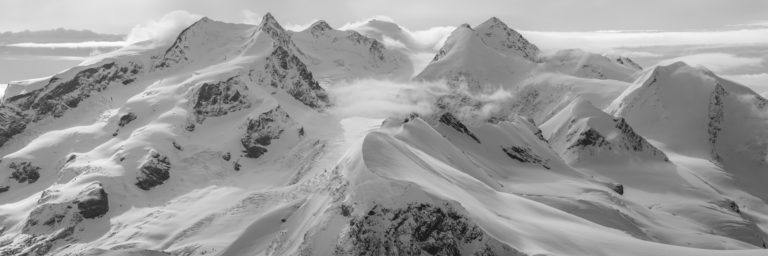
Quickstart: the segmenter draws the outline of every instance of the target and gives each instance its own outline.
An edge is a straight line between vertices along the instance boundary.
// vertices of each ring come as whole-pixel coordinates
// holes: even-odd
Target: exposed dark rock
[[[6,192],[9,191],[10,187],[8,186],[0,186],[0,193]]]
[[[273,139],[278,139],[287,127],[286,124],[291,121],[289,115],[278,106],[276,108],[261,114],[255,118],[248,118],[247,123],[247,127],[245,135],[241,139],[241,143],[245,149],[246,157],[253,158],[257,158],[267,152],[266,146],[270,145]]]
[[[239,171],[241,170],[241,166],[243,166],[239,163],[239,159],[237,162],[236,160],[233,164],[233,168],[235,171]]]
[[[625,194],[624,193],[624,188],[623,184],[618,183],[614,183],[610,185],[612,190],[621,195]]]
[[[251,104],[247,97],[247,87],[236,77],[227,78],[227,80],[214,83],[203,83],[197,91],[193,100],[194,104],[193,108],[197,123],[201,123],[208,117],[214,117],[226,115],[226,114],[251,107]]]
[[[259,84],[270,86],[284,90],[295,99],[312,108],[321,108],[327,106],[329,103],[327,95],[324,89],[320,86],[306,66],[298,57],[281,46],[277,46],[266,59],[266,63],[262,70],[252,69],[249,75]]]
[[[403,208],[392,209],[375,206],[364,215],[354,217],[350,220],[349,229],[342,238],[335,251],[335,255],[484,255],[524,255],[519,252],[485,234],[483,230],[466,217],[447,205],[441,207],[429,204],[422,204],[412,203]]]
[[[4,105],[0,105],[0,146],[4,145],[10,138],[24,131],[26,127],[28,121],[25,117],[23,113],[16,110],[10,107]]]
[[[170,174],[171,164],[168,158],[156,151],[151,150],[147,160],[141,165],[137,179],[135,185],[144,190],[149,190],[154,187],[162,184],[170,178]]]
[[[9,166],[12,170],[10,178],[15,179],[18,183],[22,183],[26,182],[30,184],[35,182],[40,178],[39,170],[42,168],[32,165],[32,162],[12,162]]]
[[[708,129],[709,139],[711,146],[711,153],[712,157],[716,160],[721,160],[719,155],[716,149],[716,146],[720,131],[722,130],[722,123],[724,120],[724,98],[729,94],[722,85],[718,83],[715,87],[710,97],[708,113],[709,120],[708,125]]]
[[[581,147],[600,147],[605,146],[610,144],[605,138],[605,137],[595,130],[590,128],[585,131],[579,134],[577,140],[567,148],[570,149]]]
[[[477,143],[481,143],[479,139],[460,121],[453,115],[451,113],[447,112],[440,117],[439,121],[442,123],[451,127],[457,131],[466,135],[467,135],[477,142]]]
[[[96,183],[89,186],[83,191],[78,195],[78,199],[75,202],[79,211],[80,215],[85,218],[90,219],[100,217],[107,213],[109,209],[108,197],[106,192],[101,184]]]
[[[32,121],[37,121],[50,116],[56,117],[60,117],[69,109],[77,107],[82,101],[96,93],[104,90],[111,84],[117,82],[124,84],[129,80],[133,81],[141,68],[141,66],[132,62],[124,66],[118,66],[114,61],[97,66],[87,68],[75,74],[73,78],[68,80],[63,80],[56,77],[49,80],[48,84],[38,89],[27,93],[14,96],[7,99],[4,104],[13,106],[26,113],[31,114]]]
[[[551,169],[547,165],[547,161],[544,160],[530,149],[531,148],[516,146],[512,146],[508,147],[502,147],[502,150],[511,158],[520,162],[525,163],[530,163],[540,165],[547,169]]]
[[[119,127],[123,127],[131,122],[136,119],[137,119],[137,115],[135,113],[131,112],[130,112],[120,117],[118,125]]]
[[[172,146],[178,150],[181,151],[183,151],[183,147],[175,141],[172,141]]]
[[[231,157],[231,156],[230,152],[226,152],[226,153],[222,155],[222,159],[226,161],[230,161]]]

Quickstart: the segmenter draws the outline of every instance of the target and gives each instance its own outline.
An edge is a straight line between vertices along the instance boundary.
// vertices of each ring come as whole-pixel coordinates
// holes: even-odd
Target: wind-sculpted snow
[[[649,143],[641,136],[636,133],[623,118],[614,118],[596,108],[586,100],[579,98],[542,126],[549,136],[548,140],[564,159],[577,162],[589,159],[609,159],[620,157],[640,158],[646,161],[669,161],[664,153]]]

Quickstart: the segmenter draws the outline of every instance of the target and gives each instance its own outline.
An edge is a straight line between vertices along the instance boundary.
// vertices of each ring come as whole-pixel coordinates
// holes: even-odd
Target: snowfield
[[[643,68],[628,58],[567,49],[548,55],[495,17],[477,26],[461,25],[438,47],[420,45],[395,23],[372,20],[349,30],[339,30],[320,20],[303,31],[286,31],[271,14],[266,14],[259,25],[232,24],[201,18],[165,45],[142,41],[96,57],[51,77],[9,83],[0,106],[0,255],[767,255],[768,228],[768,100],[744,86],[722,78],[708,70],[681,63]],[[435,57],[421,71],[413,59],[427,50]]]

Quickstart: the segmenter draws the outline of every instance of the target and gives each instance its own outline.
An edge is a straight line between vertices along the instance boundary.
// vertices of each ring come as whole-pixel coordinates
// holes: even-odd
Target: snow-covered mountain
[[[322,20],[299,32],[286,31],[272,15],[266,14],[259,25],[231,24],[203,18],[181,31],[174,41],[164,44],[141,42],[95,58],[51,77],[10,83],[0,108],[0,255],[724,255],[764,255],[768,226],[765,181],[767,100],[747,88],[720,78],[708,71],[677,64],[643,70],[628,58],[569,50],[547,55],[495,17],[473,28],[466,24],[457,28],[424,70],[410,82],[410,52],[389,48],[380,34],[406,43],[408,34],[393,22],[366,23],[370,33],[335,30]],[[347,96],[398,109],[384,118],[338,111],[347,107],[332,90],[341,82],[358,90],[378,92],[372,79],[404,84],[391,102],[359,92]]]
[[[408,57],[401,52],[386,48],[379,40],[370,38],[355,31],[341,31],[334,29],[324,21],[317,21],[303,31],[297,32],[292,35],[292,39],[305,54],[304,61],[316,76],[331,83],[340,80],[362,78],[379,78],[408,79],[412,76],[413,68]]]

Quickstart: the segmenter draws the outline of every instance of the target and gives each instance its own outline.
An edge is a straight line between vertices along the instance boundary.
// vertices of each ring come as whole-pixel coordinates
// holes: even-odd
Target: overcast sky
[[[0,31],[38,30],[62,27],[78,29],[88,29],[103,33],[128,33],[134,25],[159,17],[173,10],[186,10],[193,13],[203,14],[217,20],[242,21],[254,14],[259,16],[268,11],[273,13],[283,24],[304,24],[315,19],[326,19],[332,26],[377,15],[389,16],[405,27],[416,29],[465,23],[476,24],[492,16],[497,16],[514,28],[528,30],[581,31],[600,30],[692,30],[725,28],[730,25],[768,22],[768,1],[762,0],[556,0],[391,0],[384,1],[352,0],[302,1],[296,0],[69,0],[1,0],[0,5]]]

